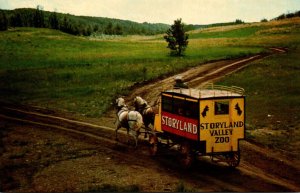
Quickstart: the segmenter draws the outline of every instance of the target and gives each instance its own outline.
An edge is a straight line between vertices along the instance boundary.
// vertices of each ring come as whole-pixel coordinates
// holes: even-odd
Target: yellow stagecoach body
[[[208,154],[230,152],[237,152],[239,149],[239,140],[244,139],[245,123],[245,102],[244,89],[237,87],[227,87],[210,84],[198,89],[187,89],[183,88],[168,90],[161,93],[159,112],[155,117],[154,130],[158,133],[168,134],[172,138],[181,139],[186,139],[196,146],[201,153]]]

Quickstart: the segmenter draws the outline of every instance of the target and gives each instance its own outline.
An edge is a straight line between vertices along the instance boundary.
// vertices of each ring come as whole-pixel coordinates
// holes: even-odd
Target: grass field
[[[246,102],[247,106],[246,111],[247,139],[255,139],[255,141],[272,148],[283,150],[293,157],[299,159],[300,151],[299,145],[300,137],[300,122],[299,118],[300,112],[300,102],[299,98],[300,94],[300,47],[286,53],[278,55],[274,55],[266,59],[254,62],[253,64],[242,71],[229,76],[219,82],[220,84],[227,85],[234,85],[242,87],[246,90]]]
[[[230,26],[200,31],[191,32],[190,36],[189,45],[184,57],[178,58],[170,57],[166,42],[156,36],[140,37],[132,36],[112,38],[108,40],[82,37],[68,35],[61,32],[47,29],[19,28],[11,29],[6,32],[0,32],[0,78],[1,100],[5,101],[43,106],[56,110],[67,111],[81,114],[90,117],[98,117],[107,110],[116,96],[130,92],[129,87],[138,82],[154,79],[169,74],[178,72],[182,70],[211,60],[235,58],[266,51],[269,46],[284,46],[295,50],[300,42],[300,19],[292,19],[292,20],[259,24],[247,24],[232,28]]]

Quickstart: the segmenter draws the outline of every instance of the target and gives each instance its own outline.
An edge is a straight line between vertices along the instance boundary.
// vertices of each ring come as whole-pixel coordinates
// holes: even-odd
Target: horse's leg
[[[140,134],[140,130],[136,130],[138,131],[135,131],[135,148],[137,148],[138,142],[138,137]]]
[[[137,148],[138,140],[138,131],[133,131],[136,133],[133,135],[135,142],[135,148]]]
[[[127,128],[127,144],[131,143],[130,142],[130,130],[131,129]]]
[[[128,135],[128,140],[130,136],[132,136],[134,140],[135,145],[135,149],[137,147],[138,135],[137,131],[133,130],[135,129],[130,129],[130,131]],[[128,143],[129,145],[129,140]]]
[[[116,130],[115,131],[115,135],[116,141],[119,141],[117,135],[118,131],[121,127],[118,123]]]
[[[147,136],[147,131],[149,127],[148,128],[149,124],[145,123],[144,126],[145,124],[145,130],[144,139],[146,139],[148,135]]]

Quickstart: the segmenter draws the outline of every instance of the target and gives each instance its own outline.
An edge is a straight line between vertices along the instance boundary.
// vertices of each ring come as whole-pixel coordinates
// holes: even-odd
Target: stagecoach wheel
[[[150,134],[149,139],[149,145],[150,143],[149,151],[151,156],[155,156],[157,152],[157,150],[158,146],[157,148],[158,141],[157,136],[154,134]]]
[[[227,164],[231,167],[234,168],[238,166],[240,162],[240,150],[236,151],[238,152],[231,152],[226,155]]]
[[[188,168],[192,165],[193,161],[193,157],[191,151],[191,147],[189,143],[187,142],[183,142],[180,147],[180,154],[181,152],[180,162],[183,168],[187,169]]]

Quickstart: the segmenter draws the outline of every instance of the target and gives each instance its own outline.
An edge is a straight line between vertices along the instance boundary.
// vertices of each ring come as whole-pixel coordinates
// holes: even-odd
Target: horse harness
[[[128,122],[132,121],[137,122],[137,117],[135,120],[131,119],[129,119],[129,113],[132,111],[128,110],[128,109],[126,105],[118,107],[119,112],[118,110],[117,115],[117,116],[120,123],[122,123],[122,124],[127,126],[128,127],[129,127]],[[127,115],[124,120],[120,120],[120,115],[124,112],[128,112]]]
[[[144,116],[146,114],[147,110],[151,108],[152,107],[148,105],[146,106],[141,109],[141,112]]]

